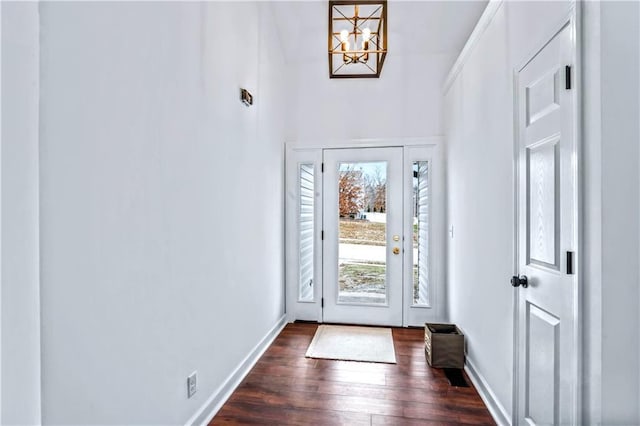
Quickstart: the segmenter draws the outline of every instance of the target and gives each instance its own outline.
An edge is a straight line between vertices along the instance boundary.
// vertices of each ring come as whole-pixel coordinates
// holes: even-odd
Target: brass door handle
[[[398,247],[394,247],[393,249],[393,253],[394,255],[398,255],[400,252],[400,248]]]

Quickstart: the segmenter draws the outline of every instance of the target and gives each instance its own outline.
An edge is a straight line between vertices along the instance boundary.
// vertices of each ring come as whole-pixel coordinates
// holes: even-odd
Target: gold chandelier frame
[[[387,0],[329,0],[329,8],[328,49],[330,78],[379,78],[383,67],[387,52]],[[368,10],[363,13],[361,9],[362,5]],[[353,13],[346,12],[348,8]]]

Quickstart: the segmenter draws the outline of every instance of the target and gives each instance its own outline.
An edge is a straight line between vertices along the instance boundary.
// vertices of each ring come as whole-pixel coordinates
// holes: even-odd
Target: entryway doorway
[[[303,148],[288,147],[286,160],[287,176],[286,180],[287,310],[290,320],[302,320],[331,323],[396,326],[423,325],[427,321],[443,320],[444,311],[442,265],[444,216],[440,150],[439,144],[419,145],[397,145]]]

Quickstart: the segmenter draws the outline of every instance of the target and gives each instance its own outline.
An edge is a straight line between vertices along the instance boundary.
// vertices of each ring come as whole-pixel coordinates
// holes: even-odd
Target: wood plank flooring
[[[305,353],[318,325],[297,323],[287,325],[215,417],[210,424],[335,425],[412,425],[495,424],[474,388],[457,388],[450,385],[441,369],[431,369],[425,361],[423,330],[417,329],[393,328],[397,365],[312,359],[305,358]]]

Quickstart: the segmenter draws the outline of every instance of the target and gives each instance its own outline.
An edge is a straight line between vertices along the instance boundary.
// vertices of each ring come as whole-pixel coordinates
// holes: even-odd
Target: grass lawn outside
[[[340,242],[352,244],[358,244],[380,246],[384,246],[385,244],[386,225],[383,223],[370,222],[363,220],[340,219],[339,224],[339,236]]]
[[[354,263],[341,263],[339,266],[339,288],[341,292],[352,292],[382,294],[385,294],[386,269],[385,265]]]
[[[386,245],[386,223],[371,222],[364,220],[357,220],[341,218],[339,221],[339,239],[341,243],[380,246]],[[417,224],[413,224],[413,242],[414,248],[417,248]]]

